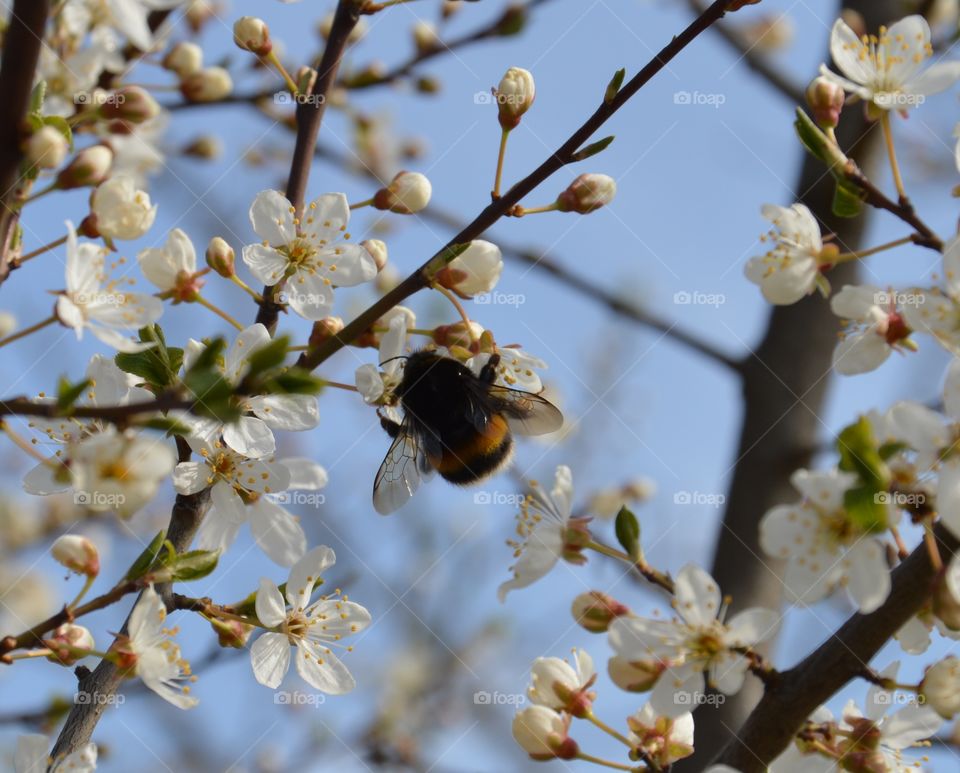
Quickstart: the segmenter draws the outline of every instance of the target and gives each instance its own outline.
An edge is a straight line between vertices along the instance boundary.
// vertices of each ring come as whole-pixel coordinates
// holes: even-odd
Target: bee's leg
[[[378,412],[378,416],[382,427],[389,437],[396,438],[400,433],[401,429],[401,425],[397,422],[382,415]]]
[[[500,360],[500,355],[495,353],[488,360],[479,373],[479,379],[485,383],[490,384],[495,383],[497,374],[496,370]]]

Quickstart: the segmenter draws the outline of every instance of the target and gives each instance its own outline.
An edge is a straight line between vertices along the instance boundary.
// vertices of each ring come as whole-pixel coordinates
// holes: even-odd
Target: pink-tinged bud
[[[204,135],[197,138],[185,146],[181,151],[183,155],[197,158],[205,160],[212,160],[218,158],[222,155],[223,149],[222,143],[218,137],[211,135]]]
[[[469,298],[488,293],[495,287],[502,272],[503,264],[501,252],[497,246],[485,240],[473,240],[468,247],[435,275],[434,280],[439,284],[457,293],[460,297]]]
[[[344,328],[345,324],[341,317],[329,316],[314,323],[309,337],[308,346],[312,349],[318,347],[323,343],[341,332]]]
[[[42,169],[52,169],[60,166],[63,162],[69,149],[69,143],[61,131],[49,125],[45,125],[30,135],[25,144],[24,151],[28,163]]]
[[[474,353],[478,352],[479,339],[485,329],[478,323],[471,321],[469,330],[465,322],[460,321],[455,323],[436,327],[433,331],[433,340],[440,346],[450,348],[459,347]]]
[[[534,705],[526,708],[515,715],[512,725],[512,735],[519,746],[535,760],[564,759],[575,759],[579,751],[576,743],[568,734],[570,717],[562,715],[547,707]]]
[[[76,652],[76,650],[90,651],[95,647],[95,640],[89,630],[83,626],[71,623],[64,623],[55,629],[52,635],[45,641],[52,653],[46,657],[49,661],[66,666],[70,666],[86,656],[86,652]]]
[[[387,246],[383,241],[376,239],[369,239],[361,242],[360,246],[364,248],[372,257],[376,265],[378,273],[386,267],[388,259],[388,253]]]
[[[94,577],[98,574],[100,569],[99,554],[93,542],[87,538],[79,535],[67,534],[58,538],[51,547],[51,554],[54,559],[67,568],[79,574]]]
[[[152,96],[144,88],[137,86],[125,86],[106,96],[99,106],[98,113],[102,118],[109,120],[121,120],[135,124],[143,123],[157,116],[160,112],[160,106]]]
[[[532,74],[527,70],[516,67],[511,67],[502,78],[495,92],[499,114],[499,121],[502,128],[509,131],[518,125],[522,116],[533,104],[535,97],[535,84]]]
[[[412,34],[418,54],[422,55],[440,47],[441,42],[436,28],[431,22],[420,20],[413,25]]]
[[[61,189],[71,189],[81,187],[97,185],[105,180],[110,170],[113,160],[113,152],[107,147],[103,145],[95,145],[78,152],[67,166],[57,175],[57,186]]]
[[[616,183],[612,178],[603,174],[588,173],[578,176],[556,200],[557,208],[563,212],[576,212],[582,214],[590,213],[610,203],[616,194]]]
[[[211,619],[211,624],[218,637],[218,642],[221,647],[241,649],[245,648],[247,642],[253,629],[253,626],[234,620],[229,620]]]
[[[202,68],[203,58],[202,48],[193,42],[185,41],[177,44],[170,49],[162,60],[162,68],[175,73],[181,80],[197,72]]]
[[[945,720],[950,720],[960,712],[960,659],[954,656],[949,656],[929,667],[926,671],[919,687],[918,696],[923,702],[930,706]]]
[[[630,609],[612,597],[599,591],[591,591],[579,595],[574,599],[571,609],[575,622],[588,631],[594,633],[602,633],[607,631],[611,622],[618,617],[629,614]]]
[[[225,278],[230,278],[235,276],[235,252],[231,246],[222,238],[218,236],[212,238],[207,247],[205,256],[207,265],[216,273]]]
[[[232,80],[227,70],[221,67],[210,67],[194,73],[182,80],[180,86],[182,95],[190,102],[215,102],[223,99],[231,93],[233,88]]]
[[[401,214],[413,214],[423,209],[430,201],[432,190],[431,182],[421,173],[401,171],[393,179],[387,187],[379,190],[373,198],[373,206],[380,210],[386,210]]]
[[[667,667],[658,660],[631,661],[619,656],[609,658],[608,665],[608,674],[613,682],[620,688],[628,692],[642,693],[651,690]]]
[[[840,86],[823,76],[819,76],[812,81],[805,92],[807,102],[812,111],[815,122],[823,129],[834,128],[838,125],[841,112],[844,105],[845,97],[844,91]]]
[[[251,52],[259,56],[267,56],[272,50],[272,43],[270,38],[268,25],[261,19],[253,16],[243,16],[234,23],[233,30],[235,44],[240,48]]]

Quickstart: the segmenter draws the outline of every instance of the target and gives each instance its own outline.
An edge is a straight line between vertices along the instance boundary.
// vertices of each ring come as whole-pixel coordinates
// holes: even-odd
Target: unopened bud
[[[205,135],[197,138],[184,147],[181,152],[185,155],[206,160],[210,160],[218,158],[223,153],[223,147],[219,138],[212,135]]]
[[[208,244],[205,255],[207,264],[211,269],[224,278],[232,278],[235,274],[235,250],[222,238],[218,236],[212,238]]]
[[[308,343],[309,348],[313,349],[318,347],[326,341],[340,333],[344,329],[345,324],[341,317],[329,316],[313,323]]]
[[[67,166],[57,175],[57,186],[61,189],[69,189],[97,185],[106,179],[113,161],[113,152],[107,147],[103,145],[95,145],[84,149],[77,153]]]
[[[440,47],[440,39],[435,26],[430,22],[423,20],[419,20],[413,25],[412,34],[418,54],[422,55]]]
[[[424,94],[435,94],[439,92],[441,88],[441,84],[439,80],[430,76],[422,76],[417,78],[414,85],[417,92]]]
[[[197,72],[201,69],[203,61],[203,53],[201,47],[192,42],[184,41],[175,45],[167,52],[162,61],[162,68],[175,73],[181,80]]]
[[[469,330],[465,322],[459,321],[449,325],[442,325],[435,328],[432,333],[434,341],[440,346],[451,348],[460,347],[472,352],[485,329],[478,323],[471,321]]]
[[[236,21],[233,26],[234,42],[239,48],[249,51],[259,56],[267,56],[272,49],[268,25],[262,19],[251,16],[243,16]]]
[[[225,98],[232,92],[233,83],[228,71],[221,67],[211,67],[199,71],[190,75],[181,81],[180,88],[183,95],[189,102],[214,102]]]
[[[125,86],[115,91],[112,95],[108,95],[99,105],[98,114],[103,118],[109,120],[121,120],[135,124],[143,123],[157,116],[160,112],[160,106],[152,96],[143,88],[139,86]]]
[[[312,94],[316,81],[317,75],[317,71],[313,68],[303,64],[298,70],[295,78],[299,94]]]
[[[640,693],[650,691],[665,670],[665,665],[659,661],[653,659],[649,660],[631,661],[619,656],[612,656],[608,662],[608,673],[611,679],[619,688],[629,692],[635,692]]]
[[[55,629],[50,637],[45,640],[52,653],[46,657],[52,662],[67,666],[73,665],[79,660],[86,657],[88,651],[93,649],[95,645],[94,638],[88,629],[83,626],[71,623],[64,623]],[[79,652],[75,650],[82,650],[87,652]]]
[[[752,49],[765,53],[772,53],[782,49],[789,45],[793,37],[794,29],[790,17],[785,14],[769,14],[741,27],[740,31]]]
[[[572,613],[575,621],[586,630],[593,633],[601,633],[607,631],[611,622],[618,617],[628,614],[630,609],[612,597],[599,591],[591,591],[577,596],[572,603]]]
[[[812,81],[805,92],[806,99],[812,111],[814,119],[822,129],[834,128],[838,125],[841,111],[845,100],[845,94],[841,87],[821,75]]]
[[[97,576],[100,568],[99,554],[96,547],[90,539],[79,535],[67,534],[58,538],[51,547],[51,555],[58,562],[72,571],[91,577]]]
[[[216,15],[216,9],[213,3],[208,0],[191,0],[186,11],[186,20],[194,33],[198,32],[202,29],[203,25]]]
[[[431,182],[421,173],[402,171],[395,176],[387,187],[377,191],[373,199],[373,206],[380,210],[386,210],[401,214],[413,214],[423,209],[430,201],[432,190]]]
[[[503,270],[502,255],[500,249],[492,243],[484,240],[473,240],[468,247],[435,275],[434,281],[442,286],[454,291],[463,298],[469,298],[491,292],[496,285]]]
[[[578,176],[556,200],[557,208],[563,212],[574,212],[585,214],[592,212],[610,203],[616,194],[616,182],[610,177],[603,174],[586,173]]]
[[[253,629],[252,625],[246,624],[236,620],[222,620],[214,618],[210,621],[212,627],[216,633],[218,638],[218,642],[221,647],[241,649],[245,648],[247,642]]]
[[[505,74],[496,90],[496,97],[499,113],[500,126],[506,130],[511,130],[519,124],[522,116],[530,107],[533,103],[535,98],[535,84],[532,74],[527,70],[513,66]]]
[[[69,143],[61,131],[49,125],[45,125],[35,132],[27,139],[24,150],[27,161],[32,165],[44,169],[52,169],[60,166],[63,162],[69,149]]]
[[[361,242],[360,246],[364,248],[372,257],[376,265],[378,273],[386,267],[388,259],[388,253],[387,246],[383,241],[376,239],[368,239]]]

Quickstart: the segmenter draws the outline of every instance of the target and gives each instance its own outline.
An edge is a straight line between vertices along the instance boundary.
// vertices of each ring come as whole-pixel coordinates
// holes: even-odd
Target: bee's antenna
[[[409,355],[397,355],[399,356],[391,357],[384,361],[379,363],[379,368],[390,362],[399,359],[409,359]]]

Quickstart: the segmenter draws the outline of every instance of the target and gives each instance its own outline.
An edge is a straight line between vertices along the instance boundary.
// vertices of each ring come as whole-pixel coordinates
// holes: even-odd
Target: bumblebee
[[[423,350],[409,355],[396,394],[404,414],[401,424],[381,415],[381,424],[393,441],[375,478],[373,489],[373,505],[380,514],[389,514],[407,502],[425,479],[437,472],[449,482],[460,485],[473,484],[495,473],[509,462],[513,449],[513,434],[540,435],[556,431],[563,425],[563,415],[553,404],[535,394],[512,389],[495,384],[500,355],[493,354],[478,375],[454,358]]]

